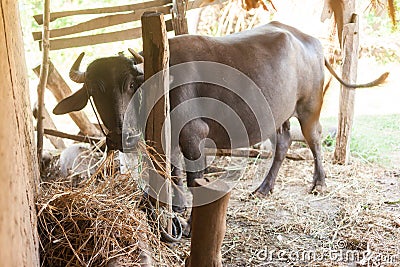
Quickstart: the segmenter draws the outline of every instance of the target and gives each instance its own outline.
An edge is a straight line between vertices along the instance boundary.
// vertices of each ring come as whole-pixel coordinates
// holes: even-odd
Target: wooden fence
[[[89,34],[84,36],[72,37],[65,37],[68,36],[94,30],[103,29],[107,30],[107,28],[113,26],[131,22],[138,22],[140,25],[140,19],[143,13],[147,11],[157,11],[166,15],[171,14],[173,18],[166,21],[167,31],[180,30],[182,24],[182,20],[185,16],[186,11],[189,10],[226,1],[226,0],[210,3],[203,4],[203,0],[193,0],[186,2],[179,0],[154,0],[128,5],[69,11],[55,12],[51,13],[50,20],[53,21],[62,18],[80,15],[103,15],[72,26],[64,27],[56,29],[50,29],[50,49],[55,50],[99,44],[141,38],[141,27],[134,27],[130,29],[126,29],[117,31],[109,31],[105,33],[93,34]],[[39,41],[41,48],[42,31],[32,32],[35,41]],[[33,17],[39,26],[43,24],[43,15],[39,14]]]

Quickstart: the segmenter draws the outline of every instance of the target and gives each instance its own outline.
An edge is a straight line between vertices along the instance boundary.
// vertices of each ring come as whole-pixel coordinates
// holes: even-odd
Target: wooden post
[[[49,68],[49,72],[47,80],[47,87],[53,94],[58,102],[71,95],[72,91],[65,81],[51,62],[50,63]],[[70,116],[79,128],[83,134],[90,136],[100,136],[102,135],[95,125],[91,123],[86,115],[83,111],[73,112],[69,113]],[[33,69],[33,70],[37,76],[40,72],[40,65]]]
[[[35,205],[35,197],[37,190],[39,174],[37,157],[33,131],[32,114],[30,106],[28,80],[19,12],[18,1],[0,0],[0,79],[1,83],[0,98],[1,107],[0,112],[0,198],[0,266],[40,266],[38,250],[39,246],[37,230],[37,219]]]
[[[173,15],[173,27],[176,35],[188,34],[188,28],[186,16],[187,4],[187,0],[173,0],[172,17]]]
[[[342,38],[343,42],[342,47],[342,51],[344,58],[342,73],[343,80],[349,83],[355,83],[357,78],[358,51],[359,41],[359,33],[358,16],[354,14],[355,8],[355,0],[344,1],[343,6],[343,18],[346,23],[343,25]],[[353,122],[354,112],[354,108],[355,90],[341,85],[339,120],[338,123],[338,134],[336,140],[336,146],[334,154],[334,161],[339,164],[348,164],[350,153],[350,142],[351,130]]]
[[[226,229],[226,214],[230,196],[229,187],[224,183],[218,180],[211,183],[209,183],[204,179],[196,179],[196,183],[201,187],[196,187],[196,190],[193,195],[193,202],[196,203],[196,199],[200,198],[217,196],[223,196],[208,204],[200,206],[196,206],[192,208],[191,237],[191,246],[190,255],[186,262],[186,267],[206,267],[210,266],[217,267],[222,267],[222,262],[221,249]]]
[[[161,72],[162,78],[152,83],[152,87],[149,88],[150,92],[146,92],[146,99],[144,99],[147,110],[151,110],[149,117],[146,124],[145,138],[154,149],[154,151],[148,151],[152,154],[156,170],[150,170],[150,175],[149,179],[150,187],[154,190],[153,195],[160,196],[157,200],[162,199],[169,204],[160,203],[160,206],[165,206],[172,213],[172,198],[170,180],[170,163],[166,161],[170,158],[170,139],[169,94],[169,74],[168,70],[169,64],[169,51],[167,35],[163,14],[159,12],[145,12],[142,16],[141,20],[142,24],[143,52],[145,60],[144,65],[144,70],[145,80],[149,79],[155,74]],[[163,88],[163,97],[156,103],[155,99],[159,88]],[[172,233],[172,220],[168,219],[167,233]],[[157,171],[161,172],[165,178],[160,181]],[[164,124],[164,134],[162,130]],[[162,147],[163,142],[165,150]]]

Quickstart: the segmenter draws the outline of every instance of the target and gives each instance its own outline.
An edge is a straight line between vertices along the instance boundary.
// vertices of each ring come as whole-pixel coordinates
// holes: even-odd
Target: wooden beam
[[[273,154],[272,151],[266,150],[262,150],[249,148],[241,149],[219,149],[205,148],[205,154],[208,156],[218,156],[241,157],[250,158],[267,159],[271,159]],[[287,152],[285,157],[292,160],[311,160],[313,159],[311,151],[307,148],[305,148],[300,150],[290,151]]]
[[[142,33],[142,27],[137,27],[137,28],[100,34],[78,37],[64,38],[54,39],[50,41],[51,50],[58,50],[68,48],[85,46],[112,42],[128,40],[140,38]],[[167,27],[167,31],[173,30],[172,21],[168,19],[165,23]]]
[[[168,14],[171,8],[170,6],[162,6],[160,7],[152,7],[144,9],[136,10],[136,11],[124,14],[116,14],[92,19],[72,26],[56,29],[50,30],[50,38],[60,37],[92,30],[94,30],[130,22],[140,20],[142,14],[147,11],[159,11]],[[42,31],[37,32],[33,32],[32,34],[35,41],[42,39]]]
[[[150,1],[136,4],[119,6],[111,7],[97,8],[81,10],[66,11],[58,12],[51,13],[50,18],[50,22],[60,18],[78,15],[103,14],[111,13],[128,12],[143,9],[155,7],[159,7],[173,3],[172,0],[157,0],[155,1]],[[208,2],[206,3],[202,0],[187,1],[187,10],[194,9],[211,5],[220,4],[228,0],[221,0],[217,2]],[[42,13],[34,16],[35,21],[41,26],[43,23]]]
[[[141,34],[141,27],[136,28],[93,35],[66,38],[50,39],[50,46],[51,50],[58,50],[68,48],[78,47],[128,40],[140,38]],[[98,18],[76,25],[59,29],[55,29],[50,32],[50,38],[59,37],[110,26],[128,22],[136,19],[140,12],[138,9],[135,13],[114,15]],[[187,23],[180,14],[184,14],[186,11],[185,6],[187,10],[215,4],[216,3],[209,3],[202,5],[202,1],[188,1],[187,7],[182,0],[177,0],[183,2],[177,6],[177,14],[174,20],[177,35],[187,33]],[[99,12],[95,9],[73,11],[57,12],[51,15],[53,19],[69,16],[83,14],[96,14],[113,12],[122,12],[117,10],[132,11],[125,8],[128,6],[121,6],[119,7],[105,8],[105,10],[99,9]],[[130,6],[135,6],[142,11],[146,9],[153,9],[168,14],[171,12],[169,6],[163,6],[159,7],[155,5],[155,2],[164,5],[172,2],[169,0],[162,0],[160,1],[147,2],[135,5],[127,5]],[[172,20],[166,21],[167,31],[173,31]],[[33,35],[35,40],[39,40],[41,36],[41,32],[34,32]],[[42,21],[39,19],[39,15],[35,17],[41,25]],[[39,42],[39,47],[41,50],[41,42]],[[222,0],[223,2],[228,0]]]
[[[127,5],[111,7],[95,8],[91,9],[79,10],[68,11],[58,12],[51,13],[50,20],[53,21],[59,18],[78,15],[99,14],[110,13],[127,12],[142,9],[154,7],[158,7],[172,3],[172,0],[156,0],[154,1],[149,1],[136,4]],[[43,24],[43,14],[39,14],[34,16],[34,18],[39,25]]]
[[[143,99],[146,110],[151,111],[147,120],[145,132],[145,139],[154,150],[149,150],[156,170],[150,170],[149,174],[150,194],[156,201],[162,200],[165,203],[159,203],[160,206],[164,206],[169,212],[172,212],[172,192],[170,183],[171,179],[170,175],[171,173],[169,160],[171,155],[170,146],[171,146],[169,104],[169,52],[167,32],[163,14],[159,12],[145,12],[141,18],[142,24],[143,52],[145,60],[144,65],[144,74],[146,82],[155,74],[159,75],[160,79],[156,79],[144,93]],[[172,234],[172,219],[168,219],[166,232]],[[158,101],[159,89],[162,96]],[[160,178],[159,173],[163,173],[164,179]]]
[[[50,62],[48,78],[47,79],[47,87],[53,94],[58,102],[71,95],[72,91],[52,63]],[[77,112],[73,112],[69,113],[69,115],[79,128],[84,135],[95,136],[101,136],[100,131],[96,127],[96,126],[91,123],[86,115],[82,110]],[[33,70],[37,76],[40,71],[40,66],[35,67]]]
[[[344,57],[342,71],[342,76],[344,81],[350,83],[355,83],[357,78],[358,51],[359,43],[359,32],[358,16],[353,13],[355,9],[355,0],[345,1],[344,6],[344,11],[343,13],[348,22],[344,25],[342,37],[343,39],[343,48],[342,52]],[[334,155],[334,161],[339,164],[348,164],[350,153],[350,143],[351,129],[353,124],[354,110],[355,90],[346,87],[341,85],[339,120],[338,123],[338,134],[336,140],[336,145]]]
[[[253,158],[268,159],[272,157],[272,152],[270,151],[261,150],[248,148],[244,149],[217,149],[205,148],[205,154],[208,156],[220,156],[241,157],[248,157]]]
[[[173,0],[173,6],[172,11],[173,23],[175,34],[176,35],[188,34],[188,26],[186,16],[187,2],[183,0]]]
[[[101,139],[96,137],[92,137],[80,135],[74,135],[62,132],[57,130],[51,129],[46,129],[45,127],[44,132],[44,134],[57,137],[62,138],[73,140],[79,142],[94,144],[98,143],[102,140]]]
[[[106,43],[121,41],[132,39],[140,38],[141,28],[137,27],[132,29],[99,34],[86,36],[66,38],[55,39],[51,40],[51,50],[58,50],[68,48],[87,46],[92,45]]]
[[[201,7],[202,8],[207,6],[221,4],[229,0],[224,0],[208,2],[204,2],[204,0],[194,0],[192,1],[188,1],[187,6],[187,10],[189,10],[199,8]]]

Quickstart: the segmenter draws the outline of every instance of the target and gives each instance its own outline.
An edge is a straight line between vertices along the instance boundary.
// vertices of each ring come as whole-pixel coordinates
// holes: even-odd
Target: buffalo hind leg
[[[323,192],[326,188],[325,178],[325,174],[322,163],[321,144],[321,134],[322,130],[321,126],[319,122],[319,116],[311,115],[309,116],[299,117],[300,122],[303,134],[312,152],[314,160],[314,168],[313,183],[310,192]]]
[[[288,150],[291,144],[290,129],[290,123],[287,119],[283,124],[277,131],[276,142],[276,149],[275,154],[272,165],[267,175],[261,185],[255,190],[254,194],[261,197],[264,197],[273,192],[274,187],[276,178],[279,170],[285,157]]]

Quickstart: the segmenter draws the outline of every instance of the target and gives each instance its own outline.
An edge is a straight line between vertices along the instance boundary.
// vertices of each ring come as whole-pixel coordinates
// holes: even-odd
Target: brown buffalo
[[[276,22],[272,22],[264,26],[223,37],[213,37],[189,35],[177,36],[169,40],[171,66],[186,62],[207,61],[225,64],[245,74],[260,88],[263,95],[269,104],[276,126],[276,151],[270,171],[256,191],[259,195],[264,196],[272,192],[279,168],[291,143],[289,119],[294,116],[298,118],[305,138],[314,156],[314,175],[311,191],[325,187],[325,173],[322,166],[320,133],[321,129],[319,120],[324,94],[324,65],[344,85],[351,88],[375,86],[383,82],[387,74],[368,84],[358,85],[346,84],[337,76],[324,58],[322,46],[318,40],[292,27]],[[70,75],[71,79],[83,85],[82,89],[59,103],[54,110],[54,114],[62,114],[82,109],[87,103],[89,96],[92,96],[101,118],[109,131],[107,141],[108,148],[122,150],[122,127],[126,105],[143,82],[142,69],[131,60],[122,56],[97,59],[88,66],[86,72],[79,72],[79,66],[83,56],[82,53],[73,66]],[[216,99],[230,106],[239,116],[247,131],[249,145],[253,145],[261,141],[260,130],[251,109],[236,95],[220,86],[203,83],[193,83],[180,86],[170,92],[171,111],[185,101],[199,97],[206,97]],[[179,148],[187,160],[196,160],[202,156],[201,143],[205,138],[212,139],[218,148],[231,148],[230,139],[223,127],[211,119],[198,117],[185,124],[179,134],[179,144],[172,145]],[[192,187],[194,179],[202,177],[204,171],[201,165],[196,171],[187,171],[187,184]],[[187,112],[201,110],[203,106],[193,106]],[[136,54],[137,61],[142,61],[141,57]],[[242,88],[243,91],[251,88]]]

